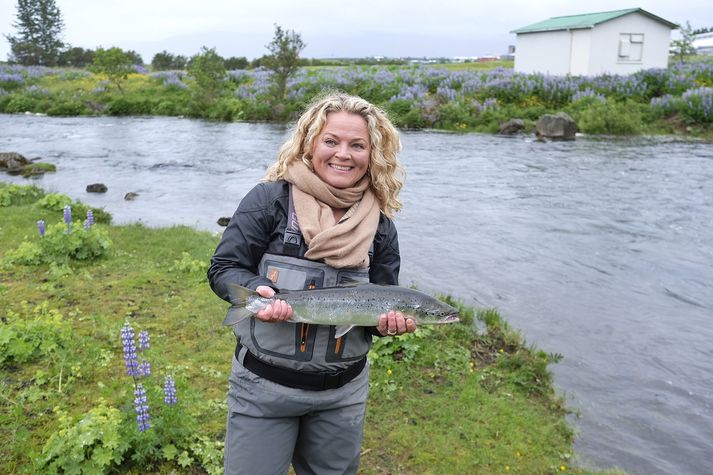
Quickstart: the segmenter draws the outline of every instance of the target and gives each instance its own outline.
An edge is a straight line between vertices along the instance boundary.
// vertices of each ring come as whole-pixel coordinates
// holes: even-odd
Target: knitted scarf
[[[343,189],[333,187],[323,181],[300,160],[290,164],[284,179],[292,185],[293,201],[301,231],[308,246],[308,250],[305,255],[308,259],[322,261],[335,268],[366,268],[369,264],[368,252],[375,235],[380,215],[380,209],[377,201],[369,186],[369,179],[367,175],[352,187]],[[348,209],[344,217],[337,224],[333,214],[333,209]]]

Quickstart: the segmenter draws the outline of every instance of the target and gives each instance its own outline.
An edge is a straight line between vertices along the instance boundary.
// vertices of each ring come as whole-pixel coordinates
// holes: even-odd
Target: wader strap
[[[352,380],[361,373],[365,366],[367,360],[366,356],[344,370],[332,373],[317,373],[294,370],[277,366],[264,362],[251,354],[250,351],[245,351],[245,355],[242,363],[245,368],[257,375],[281,385],[294,388],[317,391],[340,388]],[[236,347],[235,356],[239,361],[239,354],[242,347],[239,343]]]
[[[289,185],[289,191],[288,208],[287,225],[284,233],[283,248],[283,254],[294,257],[299,257],[299,253],[302,242],[302,236],[294,207],[292,185]]]

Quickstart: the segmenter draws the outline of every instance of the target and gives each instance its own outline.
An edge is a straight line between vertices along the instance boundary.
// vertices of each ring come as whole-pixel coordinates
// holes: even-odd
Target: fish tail
[[[259,296],[259,294],[249,289],[230,282],[228,285],[228,291],[232,305],[229,309],[223,323],[224,326],[231,326],[254,314],[246,307],[249,305],[251,298]]]
[[[230,326],[234,325],[238,323],[249,316],[254,315],[249,310],[243,307],[238,307],[234,305],[229,308],[229,309],[223,323],[224,326]]]

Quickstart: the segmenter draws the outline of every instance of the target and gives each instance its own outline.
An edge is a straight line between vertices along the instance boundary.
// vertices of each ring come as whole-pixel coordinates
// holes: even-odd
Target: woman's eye
[[[331,146],[332,145],[336,145],[336,141],[332,139],[327,139],[323,142],[326,144]]]
[[[364,150],[365,148],[364,144],[358,143],[356,144],[354,144],[353,147],[359,150]]]

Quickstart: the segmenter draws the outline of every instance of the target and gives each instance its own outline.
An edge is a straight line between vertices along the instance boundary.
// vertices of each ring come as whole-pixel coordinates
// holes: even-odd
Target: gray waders
[[[225,474],[274,475],[286,473],[291,462],[297,474],[354,474],[358,469],[368,389],[368,366],[365,357],[371,345],[371,337],[364,327],[356,327],[341,338],[334,338],[335,327],[294,323],[265,323],[253,317],[235,324],[234,330],[239,342],[232,365],[228,403],[229,407],[225,445]],[[278,289],[294,290],[335,286],[345,281],[368,281],[368,269],[335,269],[323,263],[302,259],[304,248],[290,194],[288,226],[284,235],[283,255],[264,254],[259,266],[259,274],[268,277]]]

